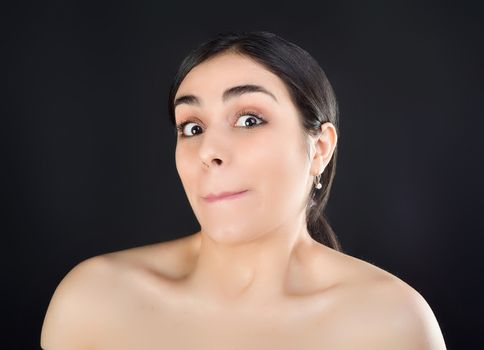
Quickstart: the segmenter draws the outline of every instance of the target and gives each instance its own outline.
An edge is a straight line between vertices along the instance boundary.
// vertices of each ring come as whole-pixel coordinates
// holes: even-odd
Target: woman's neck
[[[276,229],[262,234],[256,238],[249,241],[239,241],[230,243],[215,241],[208,232],[201,231],[196,234],[193,245],[197,255],[194,260],[193,267],[187,278],[187,283],[192,284],[192,288],[198,292],[202,297],[217,303],[236,303],[253,300],[269,300],[287,293],[292,290],[296,290],[304,283],[305,273],[305,264],[307,265],[309,249],[316,243],[310,236],[307,230],[305,220],[297,220],[280,226]]]

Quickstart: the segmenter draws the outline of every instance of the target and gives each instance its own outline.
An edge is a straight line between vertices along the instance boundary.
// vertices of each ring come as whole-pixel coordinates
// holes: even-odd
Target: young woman
[[[303,49],[271,33],[252,32],[221,35],[197,48],[183,61],[173,83],[169,98],[169,113],[177,131],[176,166],[189,202],[201,226],[200,231],[181,239],[118,251],[85,260],[71,270],[56,289],[45,318],[41,338],[42,348],[46,350],[93,349],[343,349],[445,350],[443,337],[433,312],[423,297],[406,283],[382,269],[344,253],[323,214],[335,172],[338,131],[338,108],[331,85],[317,62]]]

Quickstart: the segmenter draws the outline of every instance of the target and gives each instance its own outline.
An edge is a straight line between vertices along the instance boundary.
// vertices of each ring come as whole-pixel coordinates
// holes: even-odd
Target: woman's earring
[[[317,188],[315,189],[320,189],[322,188],[322,184],[320,183],[320,179],[321,175],[317,175],[319,176],[316,176],[316,183],[317,183],[315,187]]]

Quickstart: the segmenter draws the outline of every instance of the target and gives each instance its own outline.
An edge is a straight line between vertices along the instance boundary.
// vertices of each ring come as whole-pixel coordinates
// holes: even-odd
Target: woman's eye
[[[236,126],[240,126],[248,128],[264,123],[264,120],[257,116],[253,114],[249,113],[245,113],[238,116],[237,121],[243,120],[243,123],[236,123]],[[182,137],[191,137],[196,134],[198,134],[203,130],[197,123],[188,121],[180,124],[177,128],[181,132]]]
[[[262,124],[263,120],[255,115],[248,113],[244,114],[243,114],[238,117],[238,120],[244,120],[244,117],[247,117],[244,122],[242,126],[251,127],[255,125]],[[257,124],[257,120],[261,121]]]
[[[181,132],[183,136],[187,136],[189,137],[193,135],[191,135],[186,133],[185,131],[189,131],[192,132],[196,131],[198,134],[201,130],[201,127],[195,123],[193,122],[184,122],[186,123],[182,123],[178,128]],[[192,124],[195,124],[191,126],[190,125]],[[187,127],[187,126],[189,126],[191,127]]]

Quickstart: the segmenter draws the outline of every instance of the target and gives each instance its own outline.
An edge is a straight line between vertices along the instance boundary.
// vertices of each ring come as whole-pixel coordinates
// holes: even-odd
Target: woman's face
[[[298,113],[282,80],[254,60],[240,54],[224,53],[194,67],[181,83],[175,98],[175,117],[177,125],[188,122],[178,133],[176,148],[176,167],[191,206],[203,231],[217,242],[236,242],[249,241],[293,222],[305,209],[312,180],[306,145],[307,140],[300,124]],[[202,197],[223,192],[238,192],[246,190],[240,197],[209,202]]]

